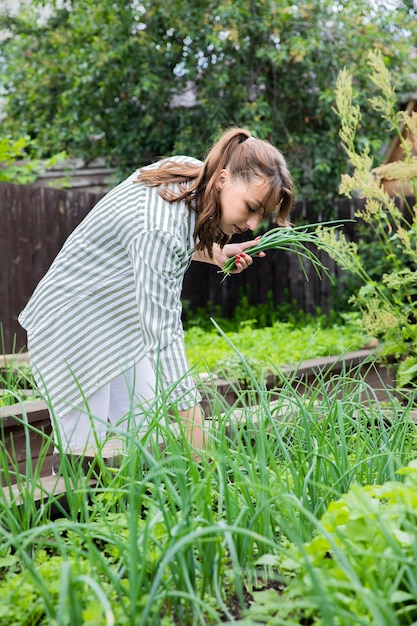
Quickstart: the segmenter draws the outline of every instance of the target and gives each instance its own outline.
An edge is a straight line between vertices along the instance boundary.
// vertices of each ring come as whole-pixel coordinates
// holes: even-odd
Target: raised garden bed
[[[23,474],[27,471],[27,453],[30,449],[33,471],[37,466],[41,477],[51,476],[52,467],[54,462],[52,439],[49,446],[45,450],[45,438],[51,435],[51,428],[47,405],[43,400],[33,400],[0,408],[1,445],[9,457],[8,467],[17,469]],[[371,389],[376,399],[383,401],[387,399],[387,390],[393,390],[395,386],[394,373],[391,367],[379,364],[372,359],[373,350],[361,350],[343,355],[318,358],[305,361],[295,367],[287,366],[280,368],[281,375],[292,384],[297,393],[302,393],[313,388],[317,381],[325,381],[328,389],[332,388],[332,378],[346,372],[355,371],[355,375],[364,381],[364,395],[369,394],[366,390]],[[228,381],[218,377],[208,376],[202,381],[201,390],[203,397],[202,403],[206,416],[210,417],[226,406],[238,406],[245,397],[240,386],[232,381]],[[278,375],[270,374],[265,382],[265,386],[271,393],[271,401],[278,396],[281,384]],[[256,405],[256,392],[251,388],[248,392],[248,403]],[[19,362],[24,362],[28,355],[19,355]],[[220,405],[215,399],[221,399]],[[10,360],[17,357],[6,357]]]
[[[372,357],[376,352],[372,349],[364,349],[359,351],[348,352],[344,355],[324,357],[306,360],[295,366],[288,365],[280,367],[280,372],[292,385],[297,391],[302,392],[316,386],[318,380],[327,381],[329,391],[332,387],[332,378],[346,372],[351,372],[355,369],[355,375],[363,380],[366,385],[373,389],[376,399],[383,401],[387,399],[387,392],[394,391],[395,387],[395,374],[392,366],[378,363]],[[208,375],[203,378],[211,384],[214,379],[217,394],[226,400],[229,405],[233,406],[241,395],[241,390],[236,383]],[[278,375],[269,374],[265,382],[266,389],[275,390],[279,393],[280,379]],[[202,390],[206,397],[203,403],[207,412],[209,408],[207,397],[207,391]]]
[[[40,455],[42,456],[41,476],[51,475],[53,446],[51,445],[45,452],[45,437],[51,434],[51,426],[48,409],[44,400],[34,400],[0,408],[1,445],[10,458],[8,465],[10,469],[17,468],[23,475],[27,468],[27,453],[30,449],[32,463],[32,467],[34,471],[39,461]]]

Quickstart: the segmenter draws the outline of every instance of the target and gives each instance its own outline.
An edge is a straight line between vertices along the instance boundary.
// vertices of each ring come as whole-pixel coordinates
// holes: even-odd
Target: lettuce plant
[[[406,480],[365,486],[353,485],[339,500],[331,503],[316,528],[316,535],[311,542],[299,546],[289,545],[280,564],[281,570],[287,572],[289,582],[280,594],[271,589],[258,595],[248,617],[238,624],[266,623],[272,626],[306,623],[318,626],[362,624],[377,624],[383,626],[397,626],[417,623],[417,572],[415,527],[417,514],[417,461],[398,471]]]

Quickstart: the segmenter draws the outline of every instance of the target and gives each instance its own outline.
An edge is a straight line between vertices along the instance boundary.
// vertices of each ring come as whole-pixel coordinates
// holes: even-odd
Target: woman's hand
[[[196,453],[195,460],[201,460],[198,451],[206,450],[208,445],[207,433],[204,428],[205,424],[205,418],[204,413],[200,405],[197,405],[187,410],[179,411],[179,415],[185,427],[185,432],[187,438],[197,451]]]
[[[222,268],[225,262],[231,257],[236,256],[236,262],[235,260],[236,269],[232,272],[233,274],[240,273],[249,267],[253,262],[253,258],[244,252],[248,248],[252,247],[258,243],[259,238],[253,240],[237,243],[227,244],[221,249],[216,243],[213,247],[213,260],[215,264]],[[255,256],[264,257],[266,256],[265,252],[262,252]]]

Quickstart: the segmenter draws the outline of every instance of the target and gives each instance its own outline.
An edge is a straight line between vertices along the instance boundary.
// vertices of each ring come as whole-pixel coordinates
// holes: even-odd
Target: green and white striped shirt
[[[172,389],[169,400],[176,403],[179,410],[190,408],[200,399],[188,371],[189,367],[185,352],[181,314],[181,293],[184,274],[190,263],[194,245],[193,236],[197,215],[188,209],[184,202],[168,203],[159,196],[157,188],[133,182],[138,176],[136,172],[102,198],[69,237],[19,317],[19,322],[27,330],[29,354],[38,386],[49,399],[57,416],[61,417],[69,410],[82,402],[82,394],[87,397],[146,355],[156,371],[160,389]],[[172,157],[179,161],[200,162],[188,157]]]

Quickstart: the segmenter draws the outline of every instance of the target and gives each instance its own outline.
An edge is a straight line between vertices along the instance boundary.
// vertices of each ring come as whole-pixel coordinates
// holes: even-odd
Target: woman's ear
[[[219,191],[222,189],[225,183],[229,177],[229,173],[226,169],[222,169],[219,173],[217,177],[216,186]]]

